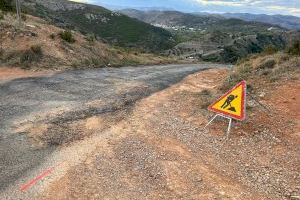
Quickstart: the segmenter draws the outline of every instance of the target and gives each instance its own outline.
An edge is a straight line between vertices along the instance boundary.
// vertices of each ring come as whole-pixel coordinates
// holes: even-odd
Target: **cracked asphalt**
[[[72,120],[76,120],[97,114],[113,112],[118,109],[132,105],[136,101],[149,95],[165,88],[181,80],[188,75],[209,68],[227,67],[226,65],[212,64],[197,64],[187,65],[175,65],[132,67],[77,70],[58,73],[48,77],[36,77],[16,79],[8,82],[0,82],[0,192],[12,185],[26,174],[41,164],[56,147],[55,145],[44,148],[37,149],[30,141],[26,134],[16,130],[25,121],[34,121],[39,114],[48,112],[54,109],[61,108],[69,108],[68,112],[63,113],[51,123],[62,124]],[[96,110],[91,109],[87,106],[87,102],[99,101],[103,102],[101,108]]]

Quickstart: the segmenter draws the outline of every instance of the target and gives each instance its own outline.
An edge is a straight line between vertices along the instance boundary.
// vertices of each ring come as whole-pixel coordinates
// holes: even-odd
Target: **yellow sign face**
[[[242,81],[215,102],[207,108],[210,110],[238,120],[244,120],[245,118],[245,112],[246,92],[246,82]]]

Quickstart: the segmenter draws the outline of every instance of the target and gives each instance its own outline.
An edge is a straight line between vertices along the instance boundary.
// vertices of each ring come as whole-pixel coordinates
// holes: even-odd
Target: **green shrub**
[[[4,15],[1,11],[0,13],[0,20],[3,20],[4,19]]]
[[[64,31],[59,34],[61,38],[62,39],[67,42],[70,43],[74,43],[75,41],[75,40],[71,31],[67,30],[65,31]]]
[[[86,40],[90,42],[91,43],[93,43],[96,39],[95,35],[91,34],[89,34],[86,36]]]
[[[274,47],[276,46],[270,45],[265,48],[264,49],[262,53],[264,55],[270,55],[275,53],[279,51],[278,48]]]
[[[225,46],[224,48],[224,52],[221,53],[221,54],[223,58],[224,62],[229,63],[235,63],[240,57],[241,59],[241,57],[237,51],[233,46]]]
[[[27,64],[38,61],[42,58],[43,54],[42,49],[40,45],[33,45],[35,46],[31,46],[30,49],[24,51],[21,55],[20,60],[21,64]]]
[[[0,59],[1,61],[4,54],[4,50],[0,47]]]
[[[214,99],[214,97],[210,91],[206,89],[205,89],[199,93],[200,106],[202,109],[206,109],[213,101]]]
[[[225,92],[232,88],[233,87],[238,83],[245,79],[243,75],[241,73],[237,73],[237,72],[235,73],[231,73],[228,78],[229,79],[225,80],[219,89],[223,92]]]
[[[258,69],[267,69],[274,68],[274,67],[276,63],[277,62],[273,59],[269,59],[265,61],[258,66]]]
[[[53,40],[55,39],[55,35],[56,34],[52,33],[48,36]]]
[[[25,21],[27,20],[27,16],[25,14],[21,13],[21,18],[24,22]]]
[[[250,59],[250,58],[248,55],[247,57],[239,58],[236,63],[236,65],[240,65],[244,63],[249,61]]]
[[[42,55],[42,49],[40,45],[35,45],[31,46],[30,50],[34,53],[38,55]]]
[[[205,89],[201,91],[200,94],[203,95],[207,96],[211,95],[211,92],[207,89]]]
[[[263,69],[258,72],[258,75],[261,76],[266,76],[272,73],[272,71],[270,69],[266,68],[267,69]]]
[[[290,56],[286,54],[282,54],[281,56],[280,54],[279,61],[280,64],[285,62],[289,60],[290,58]]]
[[[293,42],[291,46],[287,49],[288,54],[293,55],[300,55],[300,40],[297,40]]]
[[[8,0],[0,0],[0,10],[7,12],[11,12],[15,10],[14,7],[13,3],[12,2],[14,1]]]

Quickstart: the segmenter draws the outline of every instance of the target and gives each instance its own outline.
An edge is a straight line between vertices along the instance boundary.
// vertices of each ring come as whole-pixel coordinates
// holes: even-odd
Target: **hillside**
[[[213,17],[197,16],[191,14],[179,12],[180,11],[143,11],[131,9],[124,9],[126,10],[121,10],[120,12],[129,16],[154,25],[164,27],[164,28],[181,27],[200,28],[207,27],[207,25],[212,24],[213,24],[220,21],[220,19],[218,18]]]
[[[175,61],[168,58],[164,58],[159,56],[132,50],[127,50],[122,48],[114,47],[97,40],[92,36],[84,36],[78,32],[65,32],[65,30],[50,24],[46,21],[42,19],[28,15],[26,16],[26,20],[21,27],[16,28],[15,16],[7,14],[0,21],[0,35],[1,39],[0,46],[0,66],[15,66],[27,69],[56,69],[81,68],[102,67],[111,66],[137,65],[166,63]],[[69,33],[70,37],[67,37]]]
[[[249,22],[241,20],[235,19],[227,19],[221,16],[215,15],[200,15],[180,12],[178,11],[143,11],[131,9],[126,9],[119,12],[140,20],[154,25],[163,27],[167,29],[180,30],[184,29],[199,30],[204,30],[208,31],[213,30],[221,30],[235,32],[241,32],[250,34],[259,32],[266,31],[271,27],[270,24],[263,23],[257,22]],[[278,27],[276,28],[279,30],[285,30]]]
[[[300,18],[295,16],[285,15],[271,15],[263,14],[241,13],[227,13],[221,14],[209,13],[205,12],[183,13],[175,11],[162,11],[158,9],[153,8],[149,8],[148,10],[125,9],[121,10],[122,13],[149,23],[153,23],[160,22],[160,24],[171,25],[183,25],[183,21],[189,23],[188,18],[194,22],[201,18],[205,22],[212,22],[216,20],[223,20],[232,18],[239,19],[249,22],[257,22],[269,24],[292,30],[295,29],[300,29]],[[174,19],[176,21],[171,21],[166,20],[166,18],[161,18],[158,16],[164,16],[168,19]],[[185,18],[186,20],[181,21],[177,21],[180,18]],[[174,15],[170,18],[171,13]]]
[[[119,13],[116,13],[99,6],[85,4],[67,1],[68,0],[56,0],[52,1],[42,0],[22,0],[23,10],[33,15],[38,16],[52,22],[57,25],[63,28],[69,28],[80,31],[84,34],[93,34],[98,37],[111,44],[112,44],[124,47],[133,47],[145,50],[146,51],[159,51],[170,48],[174,43],[172,36],[168,31],[128,17]]]
[[[272,46],[278,49],[283,49],[288,44],[286,30],[278,26],[257,22],[250,22],[232,18],[227,19],[219,15],[200,15],[184,13],[176,11],[142,11],[130,9],[126,10],[122,10],[121,12],[127,15],[163,28],[173,33],[174,37],[178,44],[173,48],[165,52],[166,55],[171,56],[178,56],[184,58],[192,58],[207,61],[233,63],[249,54],[261,52],[268,46]]]

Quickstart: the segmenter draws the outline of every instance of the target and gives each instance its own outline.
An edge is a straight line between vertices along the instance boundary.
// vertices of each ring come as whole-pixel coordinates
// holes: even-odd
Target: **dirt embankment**
[[[56,181],[52,181],[50,185],[39,198],[48,199],[159,199],[298,199],[300,194],[299,182],[300,178],[299,133],[299,107],[297,103],[300,92],[299,79],[295,79],[286,81],[280,80],[275,84],[268,85],[264,90],[268,91],[258,99],[263,105],[269,108],[271,112],[265,110],[261,105],[253,104],[245,122],[235,122],[229,140],[225,141],[223,136],[227,121],[220,120],[215,122],[208,132],[202,129],[208,120],[213,114],[202,108],[204,103],[200,100],[204,89],[217,94],[223,81],[227,79],[227,71],[214,69],[192,75],[181,82],[138,102],[131,111],[126,113],[126,117],[113,126],[106,130],[105,138],[101,137],[100,141],[92,140],[98,145],[81,163],[69,168],[67,173]],[[95,116],[82,122],[85,131],[92,131],[92,136],[103,134],[101,129],[103,125],[101,116]]]
[[[1,40],[0,45],[0,66],[19,67],[26,69],[54,69],[58,70],[74,68],[86,68],[112,66],[137,65],[142,65],[176,63],[177,61],[173,59],[151,54],[142,53],[136,50],[130,50],[111,46],[101,41],[95,39],[94,35],[89,35],[85,36],[77,32],[70,32],[71,35],[66,34],[63,38],[61,35],[64,31],[64,30],[50,24],[42,19],[28,15],[26,15],[26,19],[21,26],[17,26],[14,16],[6,14],[2,20],[0,20],[0,36]]]
[[[7,81],[20,78],[34,77],[39,76],[49,76],[55,73],[54,71],[41,70],[35,71],[29,70],[25,70],[20,68],[2,67],[0,69],[0,82],[3,81]]]

